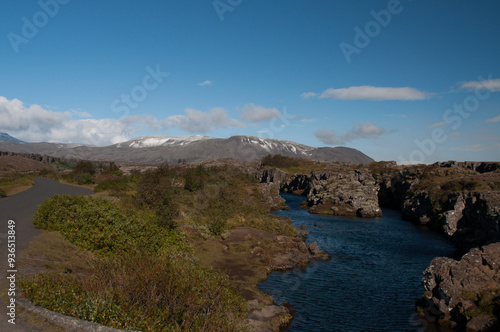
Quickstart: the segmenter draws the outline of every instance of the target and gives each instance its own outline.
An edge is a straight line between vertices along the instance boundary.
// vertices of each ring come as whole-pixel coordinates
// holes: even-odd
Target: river
[[[402,220],[398,211],[384,210],[381,218],[369,219],[334,217],[309,214],[307,210],[301,209],[300,202],[304,201],[304,197],[283,194],[289,207],[289,211],[279,211],[275,214],[291,217],[295,226],[306,225],[309,235],[306,242],[317,241],[320,248],[332,255],[332,260],[324,262],[313,262],[306,269],[272,273],[267,280],[259,284],[259,290],[272,294],[276,303],[281,304],[288,301],[297,311],[288,331],[423,331],[426,323],[421,321],[415,315],[415,301],[422,296],[423,288],[421,284],[422,274],[434,257],[441,256],[453,256],[455,250],[448,242],[434,232]]]

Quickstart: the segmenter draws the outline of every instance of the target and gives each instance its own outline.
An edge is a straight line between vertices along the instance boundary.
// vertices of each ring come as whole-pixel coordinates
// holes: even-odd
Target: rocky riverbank
[[[282,192],[304,195],[310,212],[340,216],[373,218],[381,215],[381,208],[399,209],[404,219],[426,226],[438,232],[448,239],[457,247],[459,255],[466,254],[459,262],[448,258],[436,258],[425,272],[423,283],[426,290],[423,299],[419,304],[420,312],[433,322],[439,322],[458,330],[487,331],[491,325],[497,327],[500,316],[499,280],[500,234],[500,163],[474,162],[450,162],[430,165],[398,166],[393,162],[381,162],[368,165],[358,165],[334,163],[314,165],[310,171],[293,173],[275,168],[266,168],[258,175],[262,183],[277,184]]]
[[[430,321],[435,322],[442,326],[447,326],[459,331],[500,331],[499,317],[500,313],[500,242],[479,248],[472,249],[458,261],[451,258],[439,257],[434,259],[424,273],[423,284],[425,289],[423,299],[419,301],[417,305],[419,313]]]
[[[470,248],[500,241],[500,163],[462,163],[450,162],[431,165],[399,166],[392,162],[373,163],[367,166],[335,163],[329,164],[321,170],[291,174],[276,168],[267,168],[257,175],[262,183],[277,191],[299,194],[304,196],[309,207],[309,212],[339,216],[371,218],[381,216],[383,207],[401,210],[402,218],[430,227],[448,238],[465,253]]]
[[[265,280],[272,271],[282,271],[297,268],[304,268],[312,261],[326,260],[330,259],[330,255],[320,250],[317,243],[305,243],[303,237],[299,236],[279,235],[269,232],[248,227],[237,227],[229,230],[229,235],[226,239],[214,238],[203,240],[199,239],[193,242],[197,256],[206,264],[228,275],[235,287],[240,290],[248,305],[248,321],[251,331],[260,332],[278,331],[289,323],[292,318],[290,305],[276,305],[270,295],[258,291],[257,286],[259,282]]]

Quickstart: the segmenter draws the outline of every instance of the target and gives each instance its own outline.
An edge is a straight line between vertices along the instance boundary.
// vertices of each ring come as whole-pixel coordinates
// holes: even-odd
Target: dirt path
[[[8,263],[9,223],[16,226],[10,228],[15,231],[15,257],[19,257],[20,253],[27,248],[30,242],[36,236],[41,233],[32,225],[32,218],[37,207],[42,203],[56,194],[83,195],[89,195],[93,193],[92,190],[74,186],[66,185],[50,179],[44,178],[36,178],[34,186],[27,190],[12,196],[0,199],[0,268],[1,286],[8,285],[5,282],[9,276],[16,276],[18,272],[7,272],[18,270],[10,268]],[[9,311],[5,300],[15,299],[18,294],[14,296],[9,296],[5,294],[1,294],[0,299],[0,331],[11,332],[40,331],[39,327],[35,327],[28,323],[28,319],[21,314],[23,313],[17,305],[16,308],[15,326],[7,321],[11,318],[7,314]],[[8,221],[13,219],[14,223]],[[3,292],[6,287],[2,287]]]

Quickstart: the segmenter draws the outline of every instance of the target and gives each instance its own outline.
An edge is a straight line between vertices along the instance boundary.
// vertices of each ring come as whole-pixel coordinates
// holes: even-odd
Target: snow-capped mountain
[[[180,146],[189,144],[200,140],[213,139],[210,137],[198,135],[192,136],[181,136],[177,137],[169,136],[144,136],[137,138],[124,142],[116,144],[117,147],[144,148],[162,146]]]
[[[305,157],[311,157],[312,153],[311,152],[314,148],[301,144],[289,141],[271,139],[267,139],[258,137],[250,136],[236,136],[233,138],[239,138],[242,144],[251,145],[261,148],[267,151],[271,154],[277,154],[276,151],[280,151],[280,154],[286,154],[290,153]]]
[[[245,161],[256,161],[267,155],[281,154],[286,156],[304,158],[315,160],[336,161],[356,163],[369,163],[374,160],[357,150],[344,147],[337,147],[333,148],[327,147],[316,148],[293,142],[249,136],[234,136],[226,139],[201,136],[185,136],[181,137],[159,136],[144,136],[106,147],[61,145],[56,143],[24,143],[0,142],[0,150],[21,153],[35,153],[56,157],[103,161],[127,162],[152,164],[163,163],[194,162],[217,159],[230,158]]]

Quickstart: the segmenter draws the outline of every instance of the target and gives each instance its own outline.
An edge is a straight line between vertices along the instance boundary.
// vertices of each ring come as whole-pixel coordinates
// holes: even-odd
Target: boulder
[[[434,259],[424,273],[422,283],[425,289],[422,300],[418,304],[419,310],[427,319],[464,330],[467,326],[472,331],[489,331],[490,327],[494,326],[498,328],[499,324],[496,315],[500,309],[500,242],[471,250],[458,261],[451,258],[439,257]]]

